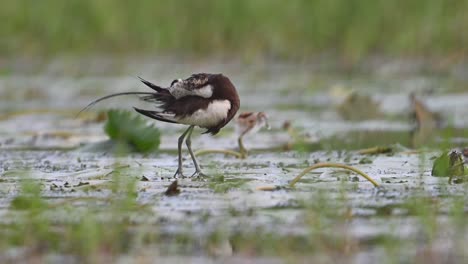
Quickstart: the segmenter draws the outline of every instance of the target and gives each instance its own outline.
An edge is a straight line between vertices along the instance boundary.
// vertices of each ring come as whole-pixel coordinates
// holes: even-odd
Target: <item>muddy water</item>
[[[427,73],[416,64],[404,72],[390,63],[350,73],[319,65],[218,63],[208,62],[181,63],[166,59],[151,61],[82,60],[75,64],[66,59],[29,66],[11,64],[9,74],[0,77],[0,194],[0,215],[7,215],[12,198],[19,192],[19,183],[26,175],[42,183],[44,197],[54,202],[73,197],[107,197],[107,186],[112,180],[112,173],[118,167],[121,174],[137,179],[138,202],[150,206],[153,216],[136,221],[143,224],[157,224],[159,232],[164,236],[187,234],[201,240],[221,228],[229,236],[247,230],[262,230],[284,236],[307,236],[312,228],[306,219],[316,205],[317,195],[325,193],[331,208],[348,209],[350,217],[346,225],[331,226],[330,235],[340,237],[335,230],[346,229],[346,236],[365,245],[353,255],[358,262],[361,258],[370,260],[379,255],[379,246],[373,247],[372,242],[384,236],[393,236],[399,239],[415,239],[420,233],[421,227],[408,210],[401,206],[405,199],[417,194],[438,198],[441,204],[451,195],[466,195],[466,185],[447,185],[447,179],[430,176],[433,157],[439,154],[436,148],[428,149],[421,155],[410,150],[410,131],[415,127],[409,117],[410,108],[409,93],[415,91],[431,110],[439,113],[459,135],[455,140],[449,140],[452,147],[468,146],[465,132],[468,125],[468,81],[462,77],[468,74],[466,67],[436,75]],[[177,137],[184,127],[161,123],[156,124],[162,131],[160,151],[146,155],[132,154],[117,157],[113,155],[101,122],[94,121],[93,111],[112,108],[129,108],[141,104],[135,97],[117,98],[97,106],[83,116],[76,118],[77,111],[95,98],[109,93],[146,90],[134,76],[141,76],[157,83],[168,84],[175,78],[188,75],[193,72],[222,72],[231,77],[241,95],[241,111],[266,111],[270,117],[271,131],[263,130],[245,140],[245,145],[251,150],[248,159],[242,160],[218,154],[199,157],[210,177],[205,179],[179,179],[180,195],[166,198],[163,193],[172,180],[177,165],[176,154]],[[382,117],[375,120],[347,121],[342,119],[336,109],[350,89],[369,96],[379,104]],[[304,168],[314,163],[330,161],[353,165],[371,175],[384,189],[375,189],[369,182],[348,173],[327,169],[311,172],[293,189],[281,189],[270,192],[257,191],[261,186],[284,186]],[[194,149],[236,149],[237,140],[231,123],[216,137],[194,134]],[[361,162],[364,157],[353,150],[377,145],[399,145],[395,154],[370,156],[367,162]],[[295,148],[292,135],[281,127],[289,120],[305,148]],[[443,237],[433,246],[442,252],[448,242]],[[194,171],[187,155],[184,160],[186,175]],[[345,207],[337,205],[344,193],[346,197]],[[436,221],[447,221],[443,209]],[[169,255],[182,253],[168,245]],[[201,254],[195,248],[183,254]]]

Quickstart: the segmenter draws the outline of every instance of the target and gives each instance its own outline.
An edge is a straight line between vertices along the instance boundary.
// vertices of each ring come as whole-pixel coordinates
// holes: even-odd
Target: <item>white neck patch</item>
[[[211,85],[206,85],[201,88],[194,90],[194,95],[199,96],[205,98],[210,98],[212,96],[213,92],[213,86]]]
[[[177,82],[179,83],[176,83],[172,86],[168,88],[169,92],[177,99],[179,99],[186,96],[197,96],[205,98],[209,98],[212,96],[214,87],[211,85],[206,85],[200,88],[192,90],[188,89],[184,87],[182,82]]]

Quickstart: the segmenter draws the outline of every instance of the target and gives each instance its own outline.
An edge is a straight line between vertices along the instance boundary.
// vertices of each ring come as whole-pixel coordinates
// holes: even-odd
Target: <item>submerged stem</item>
[[[214,149],[207,149],[203,150],[199,150],[194,153],[195,156],[197,156],[209,154],[220,154],[231,155],[241,159],[245,158],[245,155],[240,152],[228,150]]]
[[[201,150],[194,152],[195,156],[210,154],[222,154],[231,155],[236,157],[240,159],[244,159],[246,158],[248,153],[246,149],[243,144],[242,137],[241,135],[238,139],[239,148],[239,152],[230,150],[210,149]]]
[[[311,171],[315,169],[322,168],[340,168],[350,170],[362,176],[370,182],[376,187],[379,187],[379,184],[375,181],[369,176],[365,173],[353,167],[347,165],[336,163],[318,163],[316,164],[311,166],[305,169],[289,183],[289,187],[294,187],[295,184],[306,174]]]

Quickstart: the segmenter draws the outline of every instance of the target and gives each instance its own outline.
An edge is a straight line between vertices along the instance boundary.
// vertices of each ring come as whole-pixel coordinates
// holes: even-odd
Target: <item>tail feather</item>
[[[123,92],[121,93],[116,93],[105,96],[97,99],[93,101],[79,111],[76,116],[77,117],[83,112],[87,110],[96,104],[104,100],[106,100],[110,98],[118,96],[131,95],[145,95],[149,96],[154,95],[154,93],[148,92]]]
[[[158,92],[163,92],[167,90],[154,84],[138,76],[138,77],[142,83],[146,84],[145,85]]]
[[[156,91],[156,93],[152,92],[126,92],[111,94],[97,99],[97,100],[93,101],[85,107],[78,112],[77,117],[83,112],[87,110],[96,104],[102,101],[113,97],[127,95],[146,95],[139,98],[144,101],[161,103],[165,106],[170,103],[173,98],[169,91],[166,89],[158,86],[148,81],[147,81],[140,77],[138,77],[145,85]],[[168,122],[170,121],[165,121]]]
[[[161,113],[162,112],[152,111],[141,109],[134,107],[135,111],[150,118],[165,122],[172,123],[177,123],[177,122],[166,118],[162,116],[161,117]]]

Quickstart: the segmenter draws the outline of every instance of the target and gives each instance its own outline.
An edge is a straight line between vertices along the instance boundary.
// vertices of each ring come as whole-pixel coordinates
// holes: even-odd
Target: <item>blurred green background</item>
[[[468,45],[468,1],[464,0],[236,0],[142,0],[138,1],[116,0],[3,0],[0,9],[0,52],[1,56],[29,55],[79,54],[84,53],[175,53],[187,55],[222,55],[246,57],[251,56],[268,56],[282,58],[298,58],[330,53],[344,58],[358,59],[368,55],[380,54],[388,56],[454,56],[465,55]]]

